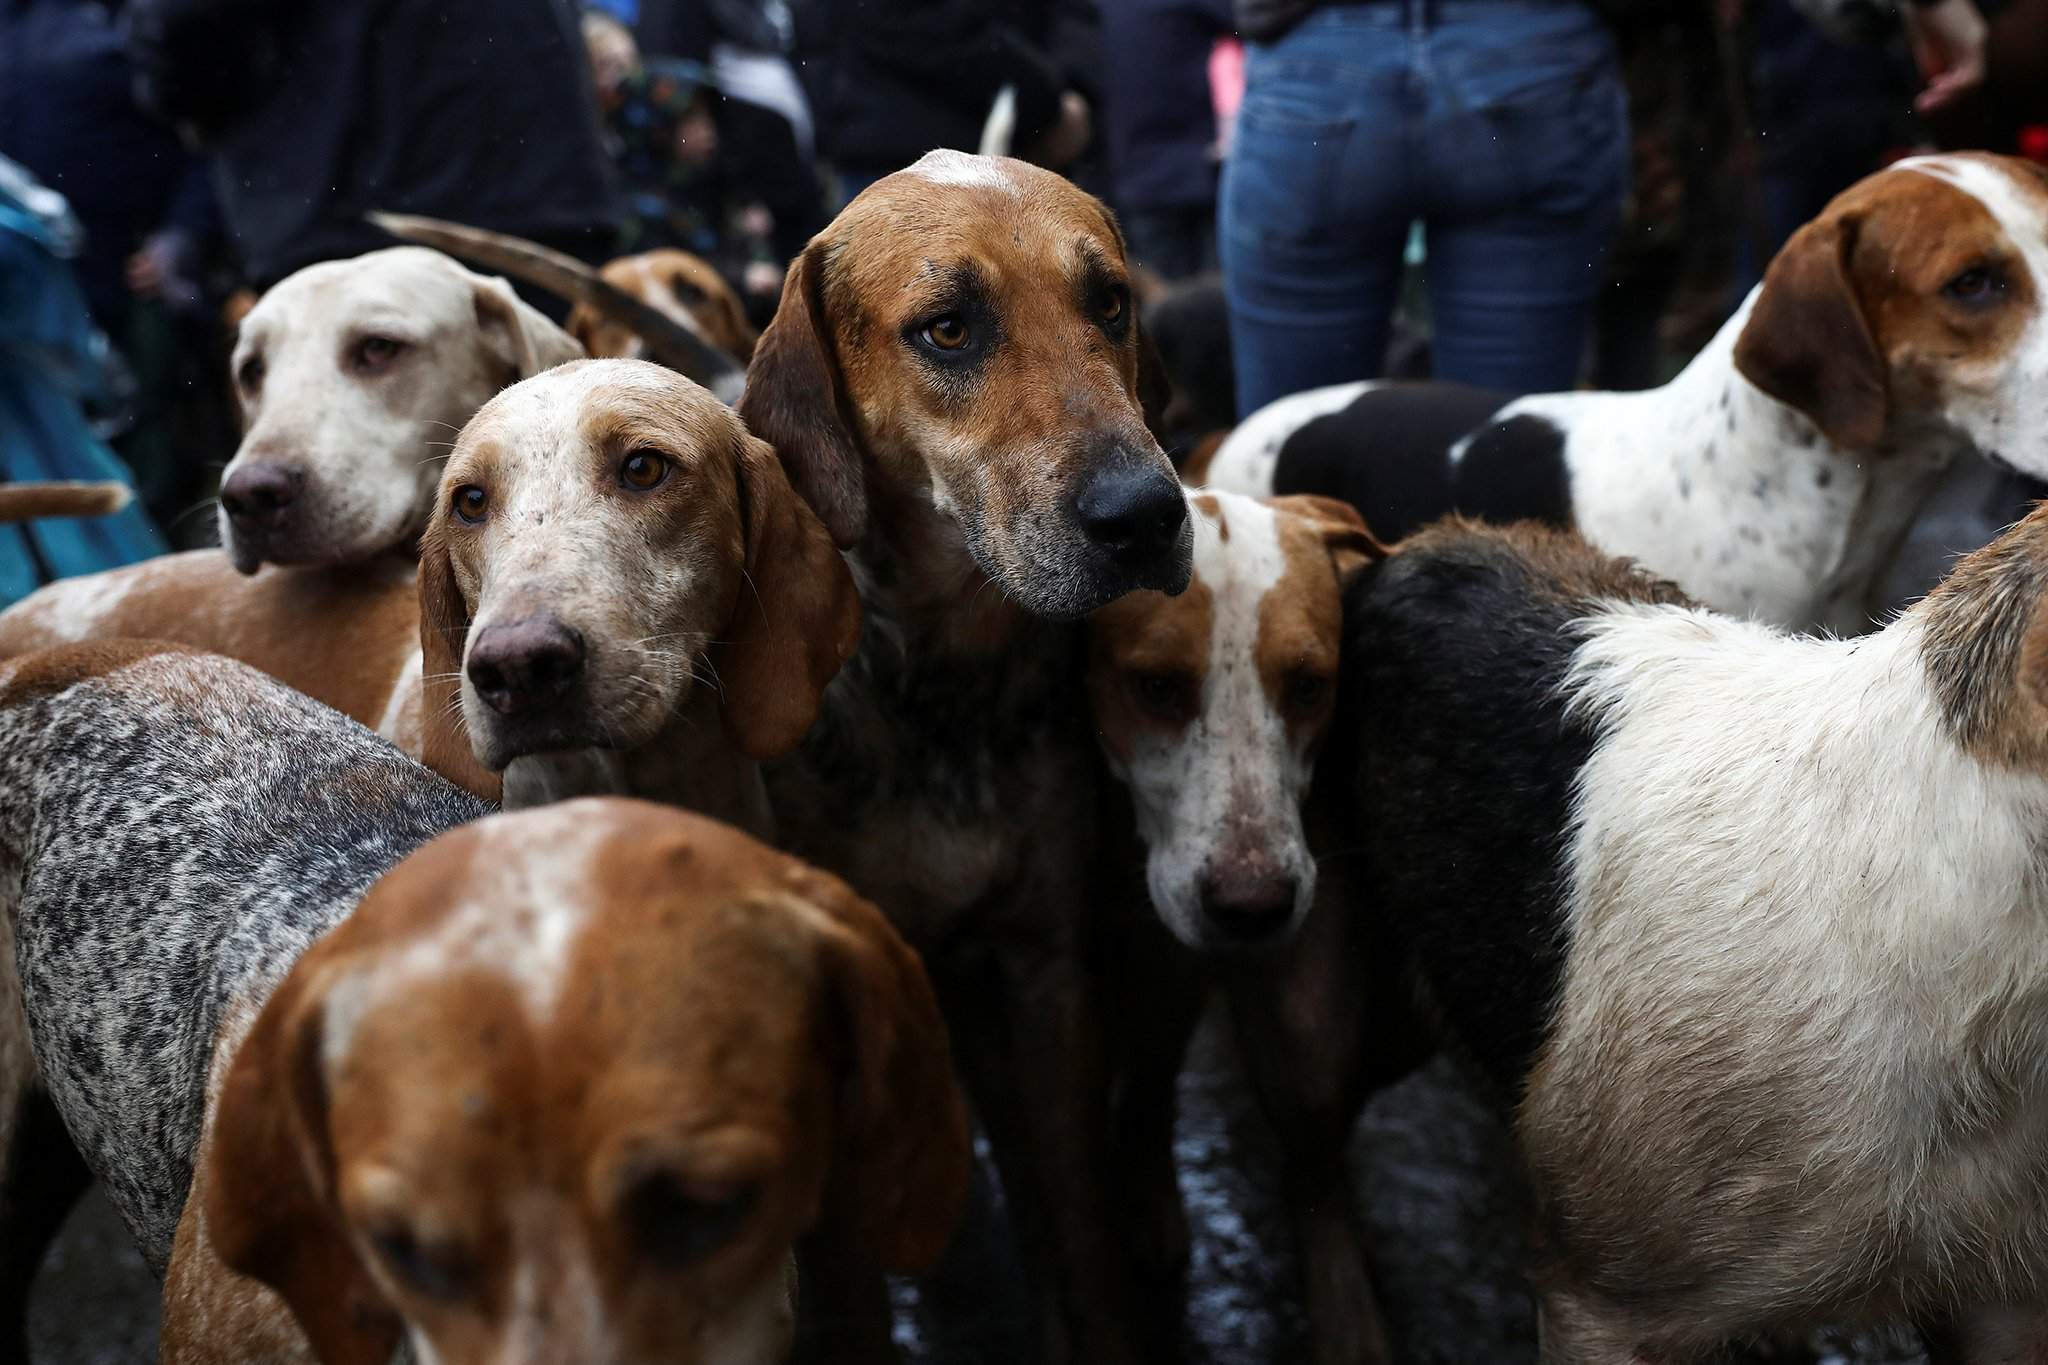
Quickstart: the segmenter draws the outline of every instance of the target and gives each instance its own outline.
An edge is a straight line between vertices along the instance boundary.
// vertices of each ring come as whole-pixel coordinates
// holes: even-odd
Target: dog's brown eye
[[[1100,317],[1107,323],[1116,323],[1122,319],[1125,309],[1124,300],[1121,293],[1112,291],[1104,299],[1100,308]]]
[[[671,463],[659,454],[646,451],[637,451],[627,456],[620,466],[619,475],[622,484],[633,489],[643,491],[657,487],[666,479]]]
[[[1154,719],[1177,724],[1185,721],[1195,710],[1196,685],[1193,679],[1184,674],[1172,672],[1142,672],[1131,675],[1130,686],[1133,698],[1140,710]]]
[[[665,1171],[653,1171],[630,1183],[622,1201],[621,1216],[639,1250],[651,1258],[677,1267],[694,1263],[731,1241],[743,1227],[757,1200],[757,1188],[750,1184],[726,1182],[713,1183],[687,1180]]]
[[[1297,672],[1290,675],[1286,683],[1286,701],[1289,708],[1298,712],[1311,710],[1323,700],[1328,693],[1329,680],[1325,677],[1305,672]]]
[[[455,1252],[424,1247],[408,1230],[392,1229],[372,1235],[371,1242],[379,1257],[395,1276],[417,1291],[435,1298],[451,1299],[461,1296],[469,1281],[469,1268],[466,1259]]]
[[[480,486],[464,485],[455,490],[451,502],[452,510],[465,523],[476,524],[484,520],[488,506],[487,494]]]
[[[356,345],[355,360],[358,367],[368,371],[376,371],[388,366],[405,348],[405,343],[383,336],[371,336],[363,339]]]
[[[2003,290],[2003,282],[1995,270],[1987,266],[1974,266],[1960,273],[1943,286],[1942,293],[1963,304],[1983,304],[1993,301]]]
[[[957,315],[948,314],[933,320],[925,326],[922,333],[928,342],[941,350],[954,351],[963,348],[969,340],[969,331],[964,321]]]
[[[265,374],[265,365],[260,357],[252,356],[243,361],[237,372],[237,380],[241,388],[246,392],[253,392],[260,386]]]

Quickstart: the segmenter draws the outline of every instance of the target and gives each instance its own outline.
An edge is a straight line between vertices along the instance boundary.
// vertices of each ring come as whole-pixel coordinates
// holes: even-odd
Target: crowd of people
[[[1200,0],[588,0],[505,0],[459,11],[432,0],[270,7],[239,0],[7,0],[0,4],[0,153],[11,161],[10,228],[81,296],[69,334],[93,359],[51,376],[133,471],[149,516],[74,548],[15,536],[13,583],[208,535],[209,478],[235,427],[222,365],[233,323],[252,295],[302,266],[383,245],[370,210],[413,211],[520,236],[589,260],[672,246],[713,262],[760,325],[779,299],[783,267],[843,201],[934,146],[1002,149],[1069,175],[1113,204],[1135,257],[1159,287],[1202,276],[1227,305],[1228,353],[1187,359],[1233,373],[1212,424],[1288,393],[1391,371],[1516,392],[1654,384],[1711,332],[1786,237],[1837,191],[1885,160],[1930,144],[2048,151],[2048,4],[1912,0],[1897,9],[1831,0],[1605,3],[1582,0]],[[50,355],[18,300],[2,319],[8,347]],[[55,472],[11,452],[8,478]],[[559,318],[566,304],[535,290],[531,301]]]

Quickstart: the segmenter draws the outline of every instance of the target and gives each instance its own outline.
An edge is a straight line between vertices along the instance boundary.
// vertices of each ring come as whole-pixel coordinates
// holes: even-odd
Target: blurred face
[[[597,919],[572,889],[603,886],[630,857],[563,826],[554,869],[518,848],[481,847],[457,875],[464,894],[407,951],[379,956],[330,984],[322,1014],[325,1103],[337,1203],[350,1245],[413,1341],[418,1359],[447,1365],[688,1363],[766,1365],[787,1355],[792,1319],[790,1246],[814,1218],[824,1179],[834,1084],[818,1040],[816,953],[742,898],[721,913],[637,891]]]

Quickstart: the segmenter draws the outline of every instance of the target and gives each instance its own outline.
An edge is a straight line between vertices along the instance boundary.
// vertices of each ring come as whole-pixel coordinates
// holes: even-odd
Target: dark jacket
[[[796,12],[796,55],[815,113],[822,154],[842,171],[883,174],[900,168],[933,148],[975,149],[998,89],[1013,84],[1017,97],[1016,143],[1020,146],[1057,120],[1061,92],[1072,87],[1094,97],[1097,37],[1091,0],[844,0],[804,0]]]
[[[452,7],[447,0],[334,0],[286,5],[270,0],[131,0],[131,46],[144,96],[170,119],[194,128],[218,157],[222,211],[247,269],[263,285],[307,264],[390,244],[362,215],[374,209],[422,213],[565,245],[584,240],[601,252],[619,220],[576,14],[567,0],[493,0]]]
[[[205,237],[216,223],[202,173],[169,126],[145,113],[134,101],[131,69],[119,23],[105,6],[84,0],[0,0],[0,150],[63,194],[86,231],[81,251],[72,262],[99,325],[117,332],[130,297],[123,280],[124,263],[152,232],[170,226],[182,227],[195,237]]]
[[[1103,87],[1099,125],[1105,134],[1115,201],[1120,209],[1135,211],[1189,208],[1214,204],[1218,167],[1214,154],[1217,129],[1208,79],[1208,58],[1216,40],[1232,31],[1231,0],[1102,0],[1103,50],[1137,57],[1121,68],[1123,76]]]

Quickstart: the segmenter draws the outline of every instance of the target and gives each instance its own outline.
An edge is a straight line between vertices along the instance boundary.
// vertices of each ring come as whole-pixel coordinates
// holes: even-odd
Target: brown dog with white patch
[[[1307,822],[1311,777],[1335,710],[1344,588],[1385,552],[1349,504],[1307,495],[1267,500],[1197,491],[1194,578],[1185,594],[1132,593],[1092,617],[1089,683],[1097,729],[1111,769],[1129,788],[1153,914],[1135,925],[1104,974],[1104,988],[1145,1025],[1117,1033],[1119,1188],[1131,1213],[1123,1222],[1169,1273],[1186,1253],[1186,1233],[1172,1151],[1177,1079],[1188,1038],[1212,989],[1227,990],[1243,1060],[1282,1152],[1284,1196],[1305,1280],[1312,1358],[1321,1365],[1389,1359],[1355,1211],[1359,1206],[1343,1156],[1367,1087],[1357,1060],[1366,1001],[1346,998],[1344,899],[1319,873]]]
[[[318,1359],[324,1365],[384,1365],[404,1339],[419,1362],[776,1365],[792,1331],[789,1267],[797,1238],[829,1214],[873,1263],[907,1272],[928,1264],[946,1244],[964,1197],[971,1148],[943,1025],[922,967],[880,914],[841,883],[724,825],[665,806],[603,798],[496,816],[347,719],[241,664],[149,641],[67,646],[0,666],[0,1096],[39,1089],[56,1108],[164,1287],[162,1359],[175,1365]],[[8,1145],[0,1164],[13,1177],[24,1154]]]
[[[470,1365],[509,1359],[771,1365],[787,1355],[795,1309],[794,1245],[831,1199],[854,1201],[868,1255],[897,1271],[923,1268],[944,1249],[964,1198],[970,1158],[966,1120],[936,1003],[918,961],[875,910],[838,882],[708,819],[641,803],[598,798],[469,824],[429,844],[378,881],[357,910],[298,959],[247,1029],[215,1050],[199,1161],[165,1281],[164,1361],[200,1365],[278,1336],[277,1301],[243,1275],[280,1294],[325,1365],[384,1362],[402,1336],[421,1360]]]
[[[848,878],[924,951],[947,1008],[961,1062],[1010,1196],[1009,1208],[1044,1307],[1048,1358],[1114,1365],[1141,1358],[1130,1253],[1106,1209],[1107,1085],[1083,962],[1101,838],[1094,813],[1104,777],[1086,711],[1084,614],[1136,588],[1181,591],[1189,580],[1191,535],[1182,488],[1144,422],[1139,396],[1146,355],[1132,315],[1122,239],[1105,207],[1058,176],[1020,162],[939,151],[864,190],[797,258],[749,372],[741,414],[772,445],[853,564],[866,622],[860,651],[829,690],[812,737],[768,774],[778,825],[791,848]],[[890,1355],[886,1315],[869,1314],[862,1335],[836,1338],[834,1360]]]
[[[748,320],[738,295],[711,264],[688,252],[664,249],[613,259],[598,272],[605,282],[674,320],[743,364],[751,360],[759,335]],[[579,302],[570,314],[565,327],[593,358],[639,358],[645,343],[626,323],[592,304]]]
[[[774,454],[707,392],[665,369],[639,361],[584,361],[557,368],[504,391],[466,425],[451,455],[417,575],[398,563],[351,571],[272,570],[242,578],[215,552],[199,551],[53,584],[0,614],[0,658],[67,641],[135,636],[172,640],[246,661],[365,723],[476,793],[516,805],[601,790],[671,800],[765,832],[768,816],[755,760],[783,755],[807,732],[826,684],[854,649],[860,609],[850,576],[814,514],[791,489]]]

